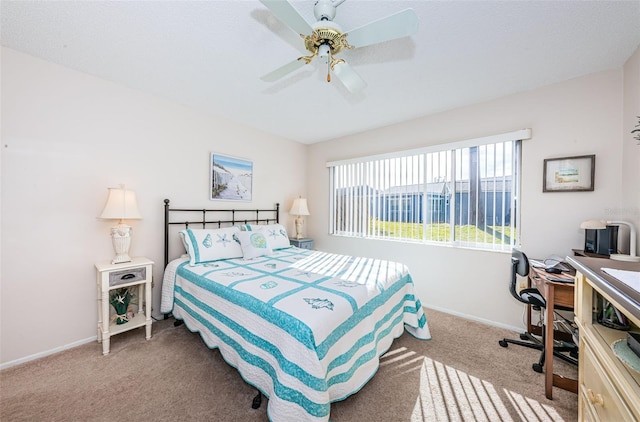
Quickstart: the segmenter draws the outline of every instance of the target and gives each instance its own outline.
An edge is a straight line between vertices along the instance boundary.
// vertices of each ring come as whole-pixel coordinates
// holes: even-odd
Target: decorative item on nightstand
[[[110,293],[110,303],[114,308],[116,312],[114,316],[117,325],[125,324],[129,321],[128,312],[129,303],[130,303],[132,295],[128,288],[120,288],[122,289],[117,289]]]
[[[636,254],[636,234],[635,227],[631,223],[623,221],[588,220],[581,223],[580,228],[585,229],[587,239],[584,244],[588,243],[589,231],[607,229],[607,225],[624,225],[629,227],[629,238],[630,244],[629,255],[614,253],[610,253],[610,259],[621,261],[636,262],[640,262],[640,258]],[[615,243],[617,244],[617,238]],[[614,250],[613,252],[618,252]]]
[[[130,262],[129,250],[131,241],[131,227],[124,223],[124,219],[140,219],[142,218],[137,206],[135,192],[125,189],[123,184],[118,188],[108,188],[109,192],[108,199],[100,218],[105,219],[115,219],[120,220],[118,224],[111,228],[111,233],[113,245],[116,255],[112,260],[112,264]]]
[[[296,234],[296,239],[302,239],[302,227],[304,222],[302,216],[310,215],[307,205],[307,200],[302,197],[295,199],[289,213],[296,216],[295,222]]]

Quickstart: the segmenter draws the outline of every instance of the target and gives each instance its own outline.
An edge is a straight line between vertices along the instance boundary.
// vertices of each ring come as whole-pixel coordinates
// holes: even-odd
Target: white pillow
[[[204,262],[235,258],[239,258],[243,256],[242,249],[238,243],[232,236],[240,231],[238,227],[229,227],[218,229],[188,229],[181,231],[187,251],[190,257],[190,265],[193,266]]]
[[[259,231],[241,231],[234,234],[234,237],[239,240],[243,254],[245,260],[249,260],[260,256],[272,254],[273,252],[263,232]]]
[[[262,232],[266,237],[270,247],[274,250],[288,248],[291,246],[286,230],[284,226],[280,224],[260,225],[251,225],[249,224],[247,229],[251,231]]]
[[[184,247],[187,254],[189,253],[189,242],[187,242],[185,238],[186,236],[186,230],[183,230],[178,233]]]

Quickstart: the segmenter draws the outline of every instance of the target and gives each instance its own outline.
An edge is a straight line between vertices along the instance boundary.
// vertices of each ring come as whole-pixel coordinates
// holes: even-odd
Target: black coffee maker
[[[618,225],[608,225],[603,229],[585,229],[585,240],[584,251],[586,252],[604,255],[609,255],[617,253]]]

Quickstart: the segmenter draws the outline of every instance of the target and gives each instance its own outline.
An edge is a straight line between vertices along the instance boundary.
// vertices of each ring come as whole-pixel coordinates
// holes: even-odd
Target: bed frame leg
[[[175,320],[173,325],[175,326],[173,327],[178,327],[182,325],[185,322],[182,320]]]
[[[258,409],[261,405],[262,398],[261,393],[259,390],[258,393],[253,399],[252,404],[252,409]]]

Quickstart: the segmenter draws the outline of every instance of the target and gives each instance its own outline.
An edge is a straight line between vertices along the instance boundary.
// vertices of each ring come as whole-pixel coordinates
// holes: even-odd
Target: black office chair
[[[540,292],[535,288],[527,288],[517,291],[517,275],[528,277],[530,269],[528,259],[524,253],[513,248],[511,261],[512,267],[509,288],[510,292],[514,298],[523,303],[531,306],[535,310],[539,310],[546,307],[546,301]],[[533,364],[532,367],[535,372],[542,373],[543,371],[545,359],[545,340],[544,335],[545,331],[543,326],[542,333],[542,339],[539,339],[529,332],[520,333],[520,340],[517,340],[505,338],[499,341],[499,345],[507,348],[509,343],[540,350],[541,354],[538,362]],[[567,362],[577,365],[577,347],[574,343],[562,342],[554,346],[554,356],[555,356]],[[572,310],[572,309],[556,305],[555,309],[560,310]]]

